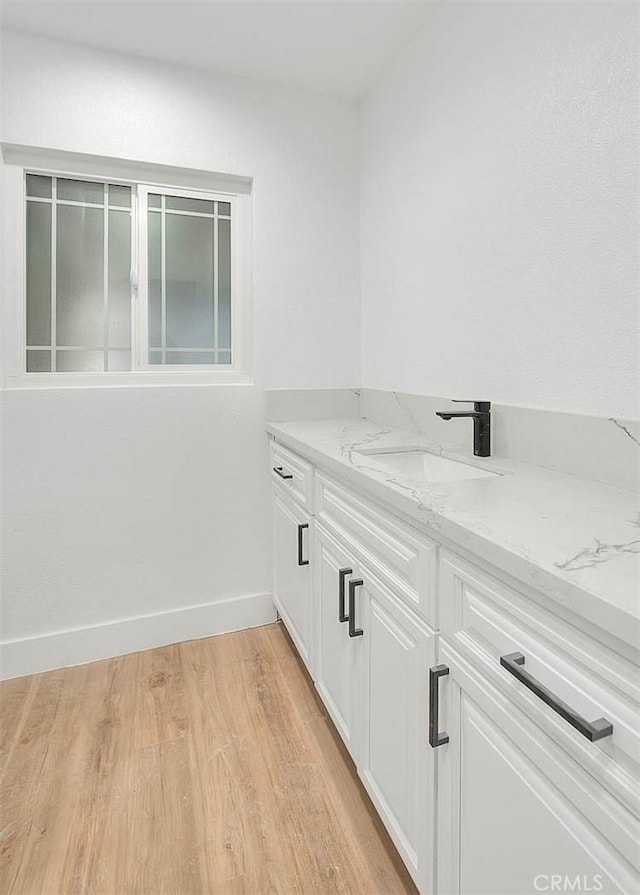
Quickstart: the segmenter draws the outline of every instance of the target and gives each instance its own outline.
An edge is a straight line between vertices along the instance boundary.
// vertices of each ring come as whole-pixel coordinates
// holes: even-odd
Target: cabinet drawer
[[[437,552],[436,544],[400,520],[380,509],[376,508],[321,474],[316,473],[314,503],[317,515],[329,529],[338,535],[347,538],[362,561],[366,562],[389,586],[434,627],[436,626],[436,587],[435,583]]]
[[[441,624],[442,634],[485,673],[510,699],[548,732],[602,783],[640,816],[640,669],[632,663],[496,578],[453,554],[442,551],[440,568]],[[575,728],[567,716],[574,713],[590,723],[603,718],[612,724],[612,733],[593,741]]]
[[[271,477],[273,481],[279,483],[290,496],[306,508],[309,512],[313,512],[312,506],[313,492],[313,466],[308,462],[273,440],[270,446],[270,461]]]

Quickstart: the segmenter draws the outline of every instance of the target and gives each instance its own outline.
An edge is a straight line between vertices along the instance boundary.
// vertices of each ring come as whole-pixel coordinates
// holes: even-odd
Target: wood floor
[[[390,894],[416,892],[358,780],[354,769],[282,626],[277,624],[15,680],[0,684],[1,757],[0,890],[4,895],[88,893],[146,895],[307,893]]]

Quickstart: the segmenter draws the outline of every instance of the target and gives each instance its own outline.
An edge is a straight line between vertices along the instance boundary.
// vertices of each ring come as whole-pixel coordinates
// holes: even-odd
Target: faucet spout
[[[450,411],[436,412],[436,415],[444,420],[450,420],[456,418],[469,418],[473,420],[474,428],[474,455],[484,457],[490,456],[491,448],[491,419],[490,410],[491,406],[490,402],[482,401],[473,401],[474,409],[467,411]]]
[[[455,412],[436,412],[436,415],[440,417],[445,420],[449,420],[453,418],[474,418],[480,415],[474,411],[465,412],[463,411],[457,411]]]

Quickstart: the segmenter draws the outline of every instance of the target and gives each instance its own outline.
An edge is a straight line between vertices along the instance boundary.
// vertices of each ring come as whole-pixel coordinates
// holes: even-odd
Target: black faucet
[[[489,457],[491,454],[491,414],[490,416],[491,403],[486,401],[465,401],[453,399],[457,403],[474,403],[474,411],[448,412],[436,412],[436,415],[440,417],[444,420],[450,420],[453,418],[469,418],[473,419],[474,425],[474,456]]]

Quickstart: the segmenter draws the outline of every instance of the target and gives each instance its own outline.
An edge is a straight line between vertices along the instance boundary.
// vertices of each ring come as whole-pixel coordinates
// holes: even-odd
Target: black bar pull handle
[[[503,667],[591,742],[613,734],[613,725],[605,718],[600,718],[592,722],[587,721],[569,706],[557,697],[523,668],[525,661],[525,656],[518,652],[500,656],[500,665]]]
[[[432,748],[436,748],[449,742],[449,735],[445,732],[439,732],[439,678],[449,674],[450,670],[448,666],[441,664],[429,668],[429,743]]]
[[[303,531],[309,528],[309,524],[298,524],[298,566],[304,566],[309,565],[309,560],[303,560]]]
[[[363,635],[363,630],[355,627],[355,590],[363,585],[363,580],[360,579],[349,581],[348,609],[349,637],[357,637]]]
[[[283,467],[273,467],[273,471],[281,478],[286,480],[293,479],[293,474],[289,473],[285,473]]]
[[[349,616],[346,612],[345,605],[345,578],[353,573],[352,568],[344,568],[339,570],[338,611],[339,622],[342,623],[349,621]]]

